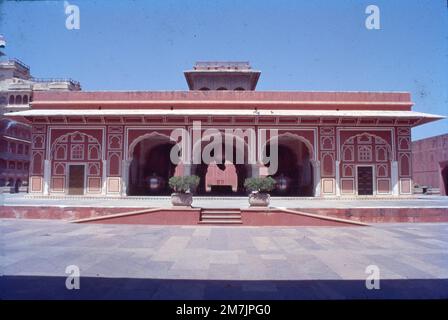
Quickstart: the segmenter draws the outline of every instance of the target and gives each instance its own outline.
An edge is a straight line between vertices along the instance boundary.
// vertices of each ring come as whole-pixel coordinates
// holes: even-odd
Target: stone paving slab
[[[155,299],[174,298],[277,298],[343,298],[418,297],[448,298],[448,286],[441,286],[448,280],[448,223],[383,224],[360,228],[342,227],[223,227],[181,226],[89,225],[72,224],[59,220],[0,219],[0,256],[1,294],[4,298],[23,297],[53,298],[57,297],[122,298],[121,290],[134,297]],[[65,290],[65,268],[69,265],[78,265],[81,272],[81,280],[90,291],[78,296]],[[381,281],[388,290],[384,295],[366,291],[364,284],[366,278],[365,267],[374,264],[380,268]],[[32,287],[31,282],[42,287],[43,293]]]

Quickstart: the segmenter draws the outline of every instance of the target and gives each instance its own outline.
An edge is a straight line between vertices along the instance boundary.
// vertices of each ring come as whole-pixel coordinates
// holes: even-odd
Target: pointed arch
[[[153,131],[154,132],[147,133],[140,136],[133,140],[131,144],[129,145],[127,155],[127,159],[132,162],[135,147],[142,141],[150,138],[158,136],[159,137],[165,138],[174,143],[178,142],[176,141],[169,136],[165,134],[159,132]]]

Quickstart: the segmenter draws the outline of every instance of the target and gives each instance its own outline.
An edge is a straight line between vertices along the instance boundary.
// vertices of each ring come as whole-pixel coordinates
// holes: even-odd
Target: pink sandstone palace
[[[170,176],[195,174],[201,178],[196,195],[238,195],[246,193],[243,185],[245,178],[268,174],[263,163],[247,161],[248,148],[255,149],[258,154],[271,148],[270,129],[277,130],[278,169],[273,175],[279,184],[273,195],[314,197],[369,196],[405,196],[413,193],[411,142],[411,128],[444,117],[412,111],[412,99],[408,92],[325,92],[255,91],[260,74],[246,62],[197,62],[193,69],[184,72],[190,91],[158,91],[132,92],[35,91],[30,109],[9,114],[12,119],[31,124],[31,155],[29,193],[48,195],[96,195],[109,196],[166,195],[171,193],[166,183]],[[227,135],[226,129],[251,129],[256,135],[251,141],[246,135],[240,147],[245,159],[245,163],[236,163],[234,158],[224,158],[221,164],[187,163],[175,164],[170,161],[170,151],[176,142],[170,136],[173,130],[181,128],[190,133],[194,123],[201,123],[201,130],[216,129],[223,137]],[[198,144],[187,144],[186,152],[193,153]],[[205,138],[198,143],[203,147],[207,142]]]

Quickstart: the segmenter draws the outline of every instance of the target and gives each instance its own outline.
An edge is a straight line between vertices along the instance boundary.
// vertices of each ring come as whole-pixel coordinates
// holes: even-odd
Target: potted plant
[[[249,196],[249,202],[250,206],[255,206],[268,207],[270,200],[270,196],[268,192],[273,190],[276,184],[276,180],[271,177],[256,177],[252,178],[246,178],[244,185],[247,190],[251,192]]]
[[[174,176],[169,179],[169,186],[173,189],[174,193],[171,194],[171,201],[173,206],[191,206],[193,199],[192,195],[192,191],[196,189],[199,184],[200,178],[195,175],[190,176]]]

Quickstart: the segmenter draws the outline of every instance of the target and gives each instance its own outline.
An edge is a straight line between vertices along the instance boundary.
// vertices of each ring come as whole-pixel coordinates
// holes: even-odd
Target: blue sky
[[[31,66],[32,74],[37,77],[70,77],[80,81],[84,90],[187,90],[182,71],[188,69],[198,60],[249,60],[253,67],[262,71],[257,90],[372,91],[411,91],[415,111],[448,115],[448,9],[446,0],[393,0],[381,1],[345,0],[267,1],[261,0],[227,1],[172,1],[168,0],[148,1],[68,1],[80,7],[81,30],[69,30],[65,28],[64,1],[4,1],[0,0],[0,32],[7,40],[6,54],[10,57],[17,57]],[[413,129],[413,140],[448,132],[448,119]],[[367,16],[364,11],[368,4],[375,4],[380,8],[381,30],[367,30],[364,25]]]

